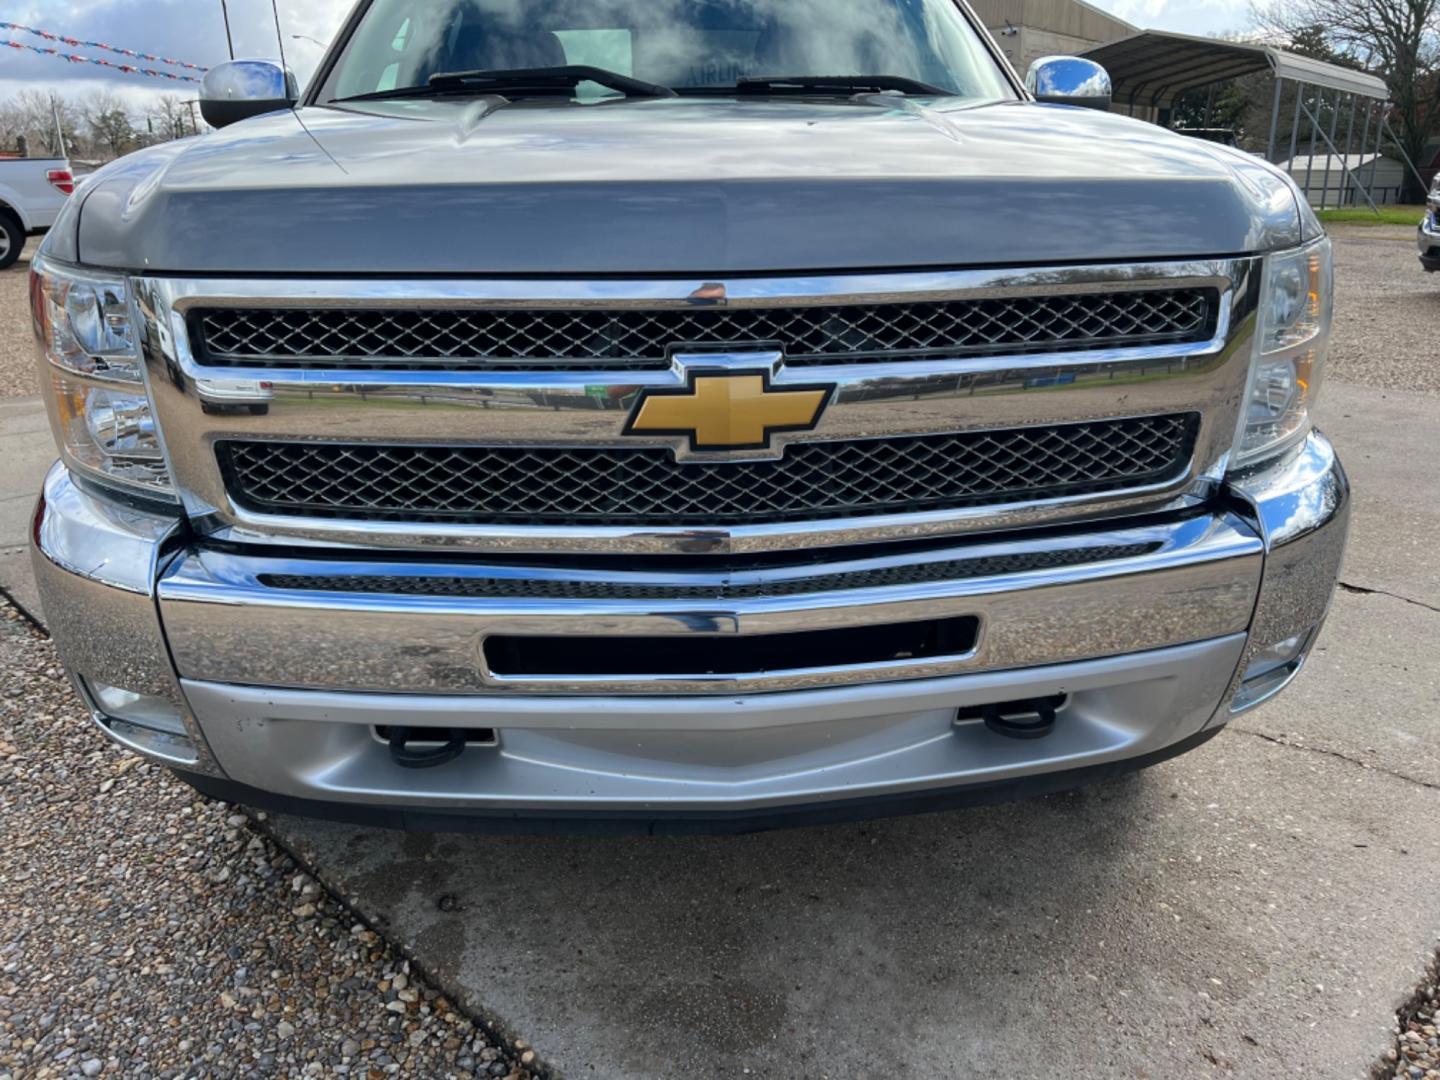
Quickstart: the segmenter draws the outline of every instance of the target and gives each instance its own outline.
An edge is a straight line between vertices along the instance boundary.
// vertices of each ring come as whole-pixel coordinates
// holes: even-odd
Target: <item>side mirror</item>
[[[235,60],[218,65],[205,74],[200,92],[200,110],[206,121],[214,127],[220,128],[250,117],[294,107],[299,96],[297,82],[292,72],[275,62],[266,60]]]
[[[1111,104],[1112,86],[1108,72],[1100,65],[1084,58],[1068,56],[1048,56],[1037,59],[1029,66],[1025,86],[1038,102],[1108,110]]]

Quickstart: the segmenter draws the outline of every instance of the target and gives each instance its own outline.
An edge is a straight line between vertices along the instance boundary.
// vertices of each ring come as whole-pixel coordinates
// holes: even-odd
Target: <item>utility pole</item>
[[[226,33],[229,57],[233,62],[235,55],[230,23],[228,16],[228,9],[227,0],[220,0]]]
[[[60,153],[61,158],[68,158],[68,152],[65,142],[64,130],[60,115],[58,97],[52,92],[50,98]]]

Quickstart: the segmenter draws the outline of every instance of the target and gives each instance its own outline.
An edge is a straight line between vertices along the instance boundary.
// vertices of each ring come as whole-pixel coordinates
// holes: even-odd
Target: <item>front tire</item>
[[[25,245],[26,236],[18,221],[7,213],[0,213],[0,270],[8,269],[18,261]]]

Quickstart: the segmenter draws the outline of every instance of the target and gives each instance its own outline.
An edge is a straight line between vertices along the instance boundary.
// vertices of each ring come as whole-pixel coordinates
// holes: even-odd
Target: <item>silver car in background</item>
[[[1417,243],[1421,265],[1428,272],[1440,271],[1440,175],[1433,182],[1427,195],[1425,215],[1418,227]]]

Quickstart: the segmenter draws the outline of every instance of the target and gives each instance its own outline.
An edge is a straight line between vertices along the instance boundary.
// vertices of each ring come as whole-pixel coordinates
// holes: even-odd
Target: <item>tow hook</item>
[[[987,729],[996,734],[1015,739],[1037,739],[1047,736],[1054,730],[1058,709],[1065,699],[1062,694],[1050,697],[990,704],[981,707],[981,714]]]
[[[426,769],[441,766],[458,758],[467,747],[467,732],[463,729],[448,729],[446,743],[438,746],[431,745],[423,749],[410,749],[408,744],[416,734],[410,727],[394,726],[389,729],[388,744],[390,755],[395,764],[408,769]],[[433,729],[425,729],[426,742],[433,740]]]

